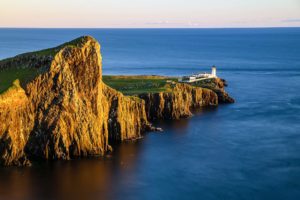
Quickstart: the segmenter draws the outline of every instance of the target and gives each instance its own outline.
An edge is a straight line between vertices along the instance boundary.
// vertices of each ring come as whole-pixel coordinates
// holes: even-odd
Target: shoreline
[[[170,81],[170,77],[154,76],[102,76],[102,57],[100,53],[100,44],[93,38],[89,36],[84,36],[71,41],[57,47],[20,55],[0,62],[0,69],[2,73],[7,69],[18,71],[25,68],[30,72],[35,71],[34,75],[29,77],[25,73],[21,78],[17,78],[15,84],[6,92],[0,95],[0,142],[0,165],[8,166],[12,165],[23,166],[30,166],[33,160],[69,160],[74,158],[98,155],[104,155],[112,150],[111,143],[141,138],[144,133],[150,131],[160,131],[158,127],[153,127],[151,122],[157,120],[173,120],[193,116],[193,110],[207,106],[216,106],[220,103],[233,103],[234,101],[225,91],[226,82],[222,79],[216,78],[202,83],[204,85],[180,83],[174,78]],[[16,78],[3,75],[13,80]]]

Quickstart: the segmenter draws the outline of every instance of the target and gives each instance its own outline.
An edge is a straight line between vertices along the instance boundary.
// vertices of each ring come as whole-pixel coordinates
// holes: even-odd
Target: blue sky
[[[300,0],[0,0],[0,27],[71,27],[112,28],[124,28],[128,27],[135,28],[191,28],[234,27],[300,27]]]

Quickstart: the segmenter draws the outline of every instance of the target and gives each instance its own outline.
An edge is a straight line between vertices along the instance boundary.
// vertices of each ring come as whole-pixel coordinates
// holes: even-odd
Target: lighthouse
[[[210,79],[217,78],[216,71],[216,67],[214,66],[212,66],[211,71],[211,73],[206,72],[202,73],[194,74],[187,76],[180,77],[178,80],[180,82],[190,83],[199,81],[207,79]]]
[[[217,77],[216,72],[216,68],[217,67],[213,66],[212,67],[211,75],[214,77]]]

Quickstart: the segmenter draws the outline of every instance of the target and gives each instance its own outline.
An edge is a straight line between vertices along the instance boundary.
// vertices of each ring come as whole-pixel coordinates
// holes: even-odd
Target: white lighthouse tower
[[[216,68],[217,67],[213,66],[212,67],[211,75],[214,77],[217,77],[216,72]]]

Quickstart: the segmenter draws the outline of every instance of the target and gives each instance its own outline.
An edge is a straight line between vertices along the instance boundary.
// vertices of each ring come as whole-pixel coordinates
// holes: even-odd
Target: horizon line
[[[282,28],[300,28],[300,26],[262,26],[244,27],[201,27],[1,27],[0,25],[0,29],[263,29]]]

